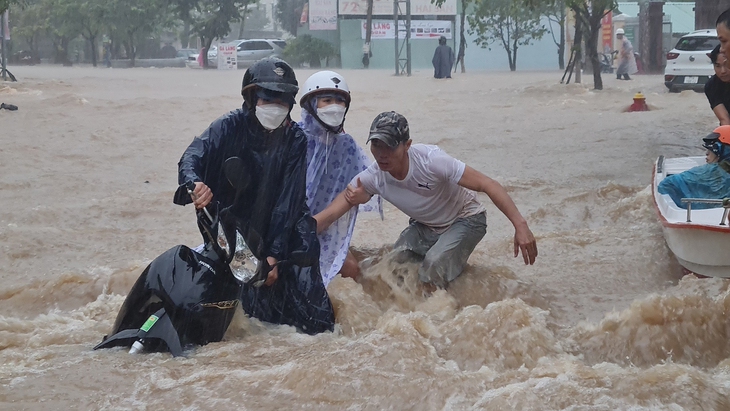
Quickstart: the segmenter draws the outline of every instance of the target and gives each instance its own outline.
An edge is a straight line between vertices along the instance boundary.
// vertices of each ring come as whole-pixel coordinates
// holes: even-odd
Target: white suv
[[[283,58],[283,51],[286,46],[286,41],[279,39],[240,39],[227,43],[236,46],[237,53],[237,64],[238,68],[246,68],[255,62],[264,58],[271,57]],[[217,66],[217,47],[212,45],[208,55],[209,64],[212,68]]]
[[[688,89],[699,91],[704,90],[704,85],[714,73],[713,65],[708,55],[719,42],[715,29],[706,29],[692,32],[680,38],[676,45],[667,55],[667,64],[665,70],[665,86],[672,92]]]

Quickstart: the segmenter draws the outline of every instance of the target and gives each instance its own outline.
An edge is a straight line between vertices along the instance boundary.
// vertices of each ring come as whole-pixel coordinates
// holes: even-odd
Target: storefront
[[[340,50],[341,64],[343,68],[363,68],[363,51],[367,30],[367,0],[350,0],[340,1],[338,8],[336,0],[311,0],[308,9],[307,23],[300,29],[299,34],[307,33],[315,37],[331,42]],[[411,24],[410,31],[411,65],[414,69],[431,67],[431,58],[441,36],[446,37],[449,45],[456,50],[455,43],[455,19],[457,12],[457,0],[446,0],[442,7],[437,7],[428,0],[411,0]],[[376,69],[394,69],[396,57],[396,26],[394,18],[394,2],[386,0],[374,0],[371,37],[369,67]],[[399,2],[401,12],[398,23],[398,48],[401,49],[406,35],[406,2]],[[405,59],[405,47],[400,56]]]

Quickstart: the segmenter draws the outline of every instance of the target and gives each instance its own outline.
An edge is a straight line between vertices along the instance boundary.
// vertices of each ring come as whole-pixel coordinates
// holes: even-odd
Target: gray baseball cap
[[[373,121],[370,128],[368,143],[373,139],[377,139],[386,143],[389,147],[394,148],[410,139],[409,134],[409,127],[406,118],[402,115],[393,111],[380,113]]]

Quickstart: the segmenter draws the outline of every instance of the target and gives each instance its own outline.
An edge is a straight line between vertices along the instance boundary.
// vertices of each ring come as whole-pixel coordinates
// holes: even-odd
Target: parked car
[[[181,59],[186,61],[193,60],[191,61],[196,61],[198,53],[200,52],[196,49],[190,48],[182,48],[184,49],[179,49],[176,54],[176,58]]]
[[[706,82],[714,73],[713,65],[708,55],[719,42],[715,28],[695,31],[681,37],[674,48],[666,54],[667,62],[665,70],[665,86],[672,92],[690,89],[697,91],[702,91]]]
[[[237,63],[239,68],[248,66],[261,59],[269,57],[274,57],[283,58],[283,51],[286,46],[286,41],[279,39],[240,39],[230,43],[236,45],[237,51]]]
[[[14,53],[9,56],[8,59],[10,63],[21,65],[33,65],[40,64],[40,57],[37,55],[38,54],[28,50],[21,50]]]
[[[198,61],[198,59],[200,52],[198,49],[191,49],[194,50],[194,54],[189,54],[187,60],[187,66],[193,68],[200,68],[200,64]],[[208,51],[208,63],[209,67],[217,67],[217,45],[212,45]]]
[[[210,49],[208,51],[208,57],[209,65],[216,66],[217,66],[217,45],[211,45]]]
[[[283,58],[283,51],[286,46],[286,41],[279,39],[238,39],[227,44],[236,45],[237,63],[238,68],[247,68],[255,62],[264,58],[271,57]],[[210,67],[217,67],[217,46],[213,45],[208,52],[208,61]],[[191,60],[197,60],[197,54],[195,54]]]

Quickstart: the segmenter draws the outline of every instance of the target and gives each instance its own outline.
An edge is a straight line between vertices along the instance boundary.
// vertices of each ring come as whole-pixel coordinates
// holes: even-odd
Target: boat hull
[[[687,211],[678,207],[669,196],[658,194],[657,187],[660,181],[668,175],[676,174],[690,168],[704,163],[704,157],[666,158],[661,157],[655,162],[652,188],[654,204],[663,228],[664,238],[669,248],[683,267],[692,272],[703,276],[712,277],[730,278],[730,228],[727,224],[721,225],[724,209],[720,207],[711,209],[692,210],[690,214],[691,221],[687,222]]]
[[[688,270],[704,276],[730,278],[730,243],[729,234],[692,228],[674,228],[663,225],[663,232],[667,245],[674,254],[681,265]]]

